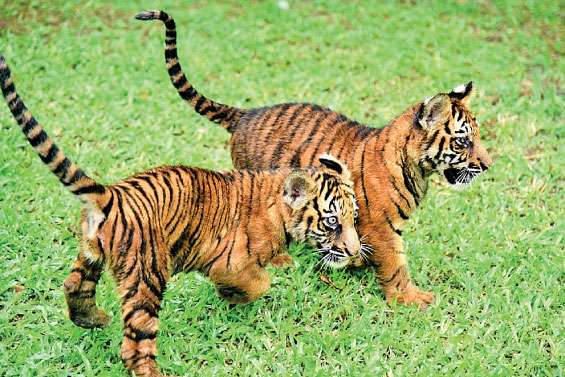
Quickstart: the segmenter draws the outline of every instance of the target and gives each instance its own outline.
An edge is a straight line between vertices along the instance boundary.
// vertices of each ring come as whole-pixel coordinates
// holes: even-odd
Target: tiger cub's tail
[[[169,75],[172,83],[181,97],[193,107],[196,112],[214,122],[219,124],[229,131],[244,113],[244,110],[219,103],[207,98],[198,92],[187,79],[182,69],[178,59],[176,44],[176,28],[174,19],[163,11],[144,11],[134,17],[139,20],[159,20],[163,22],[166,28],[165,39],[165,60]]]
[[[82,201],[86,203],[91,202],[97,205],[106,191],[105,187],[86,175],[78,166],[70,161],[51,139],[29,111],[16,91],[10,70],[3,56],[0,55],[0,86],[5,99],[12,114],[20,126],[28,141],[38,154],[41,159],[66,187]]]

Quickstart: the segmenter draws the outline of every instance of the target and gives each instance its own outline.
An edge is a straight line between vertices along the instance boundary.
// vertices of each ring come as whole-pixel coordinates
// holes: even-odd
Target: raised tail
[[[47,134],[43,128],[36,120],[29,111],[16,91],[10,70],[3,56],[0,55],[0,86],[5,99],[11,112],[21,128],[28,141],[38,154],[41,159],[48,167],[71,192],[79,197],[80,200],[86,203],[90,202],[99,205],[103,196],[106,192],[105,187],[86,175],[76,164],[72,163],[56,145]]]
[[[176,28],[174,19],[163,11],[144,11],[134,17],[139,20],[159,20],[163,22],[166,28],[165,39],[165,58],[166,64],[171,81],[180,96],[193,107],[196,112],[214,122],[219,124],[229,131],[237,122],[242,115],[244,110],[219,103],[207,98],[198,92],[187,79],[181,68],[178,58],[176,44]]]

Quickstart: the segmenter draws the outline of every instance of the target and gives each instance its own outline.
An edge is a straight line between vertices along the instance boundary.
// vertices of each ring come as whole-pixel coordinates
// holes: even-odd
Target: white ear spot
[[[457,93],[465,93],[466,87],[464,84],[461,84],[457,86],[452,90],[452,92]]]
[[[425,105],[427,105],[432,98],[431,96],[427,96],[429,97],[425,97],[423,103]]]

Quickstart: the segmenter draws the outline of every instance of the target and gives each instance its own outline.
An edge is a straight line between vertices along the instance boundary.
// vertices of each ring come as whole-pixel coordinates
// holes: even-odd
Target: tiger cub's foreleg
[[[271,260],[271,263],[274,267],[279,268],[284,268],[288,267],[292,265],[292,258],[288,253],[284,253],[276,256]]]
[[[420,290],[412,281],[409,274],[406,255],[401,237],[398,234],[385,229],[375,227],[360,229],[360,233],[368,235],[365,242],[372,248],[370,259],[377,269],[377,275],[384,294],[388,302],[396,301],[402,304],[415,304],[424,309],[435,300],[432,293]]]
[[[254,264],[238,272],[233,274],[232,273],[220,274],[210,277],[216,284],[219,296],[232,304],[244,304],[255,300],[264,294],[270,288],[270,278],[268,272],[263,268]]]
[[[104,265],[102,259],[93,260],[88,258],[93,255],[88,249],[88,245],[85,245],[75,261],[71,272],[64,283],[64,290],[70,318],[76,325],[86,328],[104,327],[109,323],[110,317],[101,310],[97,308],[95,298],[96,286],[102,274]]]

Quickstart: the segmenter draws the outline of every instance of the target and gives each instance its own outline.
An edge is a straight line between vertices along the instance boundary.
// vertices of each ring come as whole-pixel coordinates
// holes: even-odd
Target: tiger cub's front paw
[[[278,255],[271,260],[271,264],[277,268],[284,268],[289,266],[292,265],[292,257],[288,254],[284,253],[286,254],[282,254]]]
[[[385,294],[388,303],[395,301],[398,303],[404,305],[416,305],[422,310],[427,309],[429,305],[433,303],[435,299],[433,293],[421,290],[415,286],[410,284],[403,290],[392,293]]]

